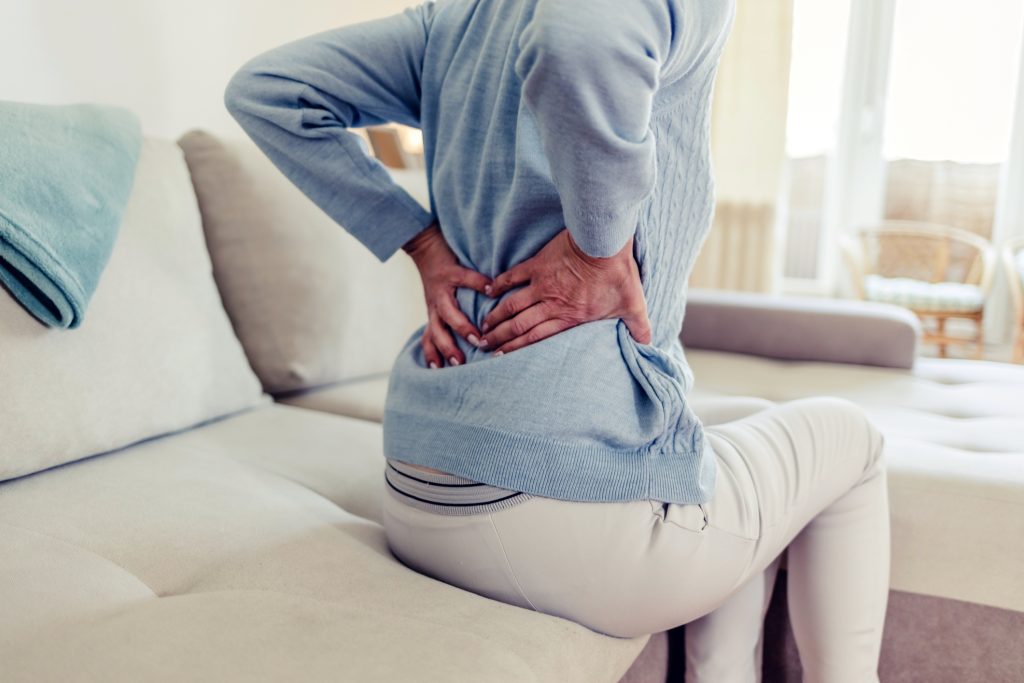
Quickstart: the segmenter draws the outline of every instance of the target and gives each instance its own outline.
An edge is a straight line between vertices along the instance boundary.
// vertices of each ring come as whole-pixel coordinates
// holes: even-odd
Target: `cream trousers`
[[[888,594],[889,570],[889,516],[882,436],[858,406],[842,399],[816,398],[789,402],[728,421],[704,416],[706,434],[717,457],[718,475],[714,495],[707,504],[682,505],[643,500],[624,502],[579,502],[536,497],[507,509],[474,515],[441,515],[409,506],[387,486],[383,501],[384,527],[392,553],[407,566],[445,582],[494,599],[567,619],[613,637],[634,637],[687,624],[687,680],[754,681],[758,676],[754,650],[758,646],[760,623],[779,555],[788,547],[788,595],[790,618],[807,682],[875,682]]]

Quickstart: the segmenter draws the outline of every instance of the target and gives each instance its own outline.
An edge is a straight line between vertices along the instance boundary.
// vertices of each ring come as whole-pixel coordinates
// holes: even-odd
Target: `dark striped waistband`
[[[527,501],[532,495],[475,481],[456,475],[425,472],[395,460],[386,459],[385,477],[388,493],[404,504],[435,513],[449,515],[468,515],[500,510]]]

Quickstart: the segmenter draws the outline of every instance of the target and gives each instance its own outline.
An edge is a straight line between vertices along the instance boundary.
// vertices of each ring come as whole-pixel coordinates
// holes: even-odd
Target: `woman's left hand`
[[[610,257],[592,257],[581,250],[567,229],[563,229],[536,254],[495,277],[492,287],[485,294],[497,298],[516,286],[526,285],[503,299],[481,322],[485,334],[481,348],[499,354],[519,349],[580,324],[606,318],[621,318],[636,342],[650,344],[652,332],[638,266],[632,254],[633,236],[628,240],[618,253]]]
[[[452,330],[477,347],[482,335],[461,310],[455,298],[455,290],[459,287],[466,287],[483,293],[492,280],[478,272],[461,266],[445,240],[436,221],[401,247],[413,258],[421,277],[428,314],[428,323],[421,340],[425,359],[431,368],[442,368],[446,362],[451,365],[465,364],[465,357],[452,336]]]

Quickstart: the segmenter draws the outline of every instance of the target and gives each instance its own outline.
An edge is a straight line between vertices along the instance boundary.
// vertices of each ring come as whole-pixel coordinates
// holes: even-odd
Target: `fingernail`
[[[429,363],[429,367],[432,369],[437,369],[438,367],[437,363],[432,361]]]
[[[475,346],[480,346],[480,341],[475,335],[471,334],[467,337],[467,338],[470,343]]]
[[[494,356],[500,356],[504,354],[504,352],[500,350],[494,353]]]
[[[449,361],[451,365],[456,366],[460,364],[458,360],[455,356],[449,357]]]
[[[482,323],[481,332],[485,332],[489,330],[489,325],[486,321]]]
[[[486,294],[490,294],[492,290],[492,286],[490,285],[485,285],[485,287],[484,289]]]
[[[480,340],[479,348],[485,348],[488,344],[489,343],[485,338]]]

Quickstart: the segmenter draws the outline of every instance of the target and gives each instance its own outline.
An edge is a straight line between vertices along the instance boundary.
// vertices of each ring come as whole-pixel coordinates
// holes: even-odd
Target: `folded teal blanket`
[[[141,145],[141,130],[137,115],[123,108],[96,104],[48,105],[0,101],[0,281],[22,306],[46,326],[70,329],[79,326],[111,253],[132,186]]]

